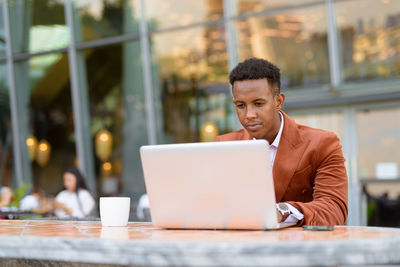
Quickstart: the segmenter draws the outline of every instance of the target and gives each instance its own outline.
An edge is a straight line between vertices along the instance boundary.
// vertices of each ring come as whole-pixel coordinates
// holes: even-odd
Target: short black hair
[[[252,80],[261,79],[266,78],[269,84],[273,90],[274,95],[280,94],[280,69],[276,66],[270,62],[266,60],[258,58],[251,58],[239,63],[230,73],[229,80],[232,87],[235,81]]]

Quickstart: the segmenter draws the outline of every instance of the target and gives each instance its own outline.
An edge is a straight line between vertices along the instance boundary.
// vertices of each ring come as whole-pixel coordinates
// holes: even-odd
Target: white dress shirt
[[[281,123],[280,128],[276,137],[272,143],[271,145],[270,143],[269,150],[270,154],[271,168],[272,168],[274,163],[275,157],[277,152],[281,137],[283,129],[284,123],[284,118],[280,111],[279,113],[281,121]]]
[[[279,131],[277,135],[272,143],[269,147],[270,159],[270,163],[272,169],[274,164],[276,154],[277,152],[281,137],[283,129],[284,123],[284,118],[281,112],[279,112],[281,123]],[[287,203],[286,204],[291,212],[291,213],[286,219],[284,222],[291,223],[295,223],[304,218],[304,215],[297,209],[291,205]]]

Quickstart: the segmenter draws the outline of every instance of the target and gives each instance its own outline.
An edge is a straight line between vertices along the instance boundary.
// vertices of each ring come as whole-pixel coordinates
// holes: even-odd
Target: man
[[[229,77],[233,92],[233,99],[238,117],[244,129],[218,136],[215,141],[266,139],[270,144],[270,163],[273,169],[273,175],[279,222],[280,221],[311,225],[339,225],[345,223],[348,214],[347,201],[348,183],[341,146],[338,138],[334,133],[299,125],[281,110],[284,103],[285,97],[280,91],[280,69],[266,60],[251,58],[237,65],[231,72]]]

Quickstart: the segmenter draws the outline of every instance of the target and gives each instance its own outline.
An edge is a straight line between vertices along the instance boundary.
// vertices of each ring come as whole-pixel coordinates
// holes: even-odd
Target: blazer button
[[[307,191],[307,189],[303,189],[301,192],[301,194],[303,194],[304,195]]]

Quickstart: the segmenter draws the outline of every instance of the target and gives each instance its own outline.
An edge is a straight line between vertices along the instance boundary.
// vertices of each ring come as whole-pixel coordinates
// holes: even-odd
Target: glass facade
[[[64,11],[64,5],[62,1],[43,1],[25,0],[21,1],[17,0],[8,0],[10,23],[10,30],[14,55],[15,54],[40,52],[57,49],[66,48],[69,42],[69,32],[65,22]]]
[[[327,27],[324,3],[308,7],[302,7],[294,9],[283,10],[264,16],[264,15],[249,17],[243,20],[236,21],[236,35],[238,39],[238,53],[240,61],[252,57],[264,58],[276,64],[281,70],[281,85],[283,89],[293,89],[314,87],[329,83],[330,79],[329,72],[329,63],[327,37]]]
[[[180,0],[172,0],[168,1],[158,0],[148,0],[146,3],[146,17],[151,29],[156,30],[187,26],[192,24],[210,21],[217,20],[223,17],[223,0],[190,1]]]
[[[139,154],[139,146],[151,143],[171,143],[211,141],[216,133],[222,134],[238,128],[228,77],[229,70],[239,62],[250,57],[260,57],[271,61],[282,70],[282,91],[287,94],[284,109],[300,123],[333,131],[342,139],[352,191],[349,224],[360,224],[359,211],[359,187],[362,180],[376,179],[378,163],[398,163],[398,147],[400,118],[397,108],[387,109],[400,103],[400,56],[400,8],[396,0],[310,1],[221,0],[215,1],[151,0],[147,1],[131,0],[2,0],[0,7],[0,132],[0,183],[18,185],[22,182],[41,187],[52,195],[62,187],[62,172],[66,167],[79,166],[96,195],[129,195],[136,202],[145,189]],[[41,155],[32,152],[31,139],[46,142],[47,148]],[[205,129],[212,127],[214,136],[207,135]],[[396,185],[400,181],[398,175],[391,180]],[[332,78],[339,72],[339,82]],[[391,194],[398,194],[400,190],[395,189]]]
[[[354,81],[400,77],[400,6],[397,1],[389,0],[368,0],[366,1],[338,1],[335,5],[337,20],[340,32],[342,59],[342,73],[344,81]]]
[[[18,78],[15,83],[21,91],[21,96],[26,93],[27,100],[26,105],[20,115],[20,119],[26,120],[27,126],[26,133],[27,137],[33,137],[37,139],[38,145],[36,149],[36,154],[30,159],[32,163],[32,186],[44,188],[51,194],[57,193],[62,187],[62,174],[63,170],[70,166],[74,166],[75,152],[75,148],[74,137],[75,133],[72,115],[73,111],[71,102],[70,85],[70,80],[68,66],[68,54],[64,53],[54,53],[30,58],[28,61],[15,62],[15,74]],[[42,143],[48,145],[48,149],[42,152],[39,148]],[[45,155],[48,151],[50,153],[46,159]],[[54,177],[49,180],[48,177]]]
[[[84,52],[88,85],[91,121],[90,131],[93,144],[97,142],[103,130],[108,131],[111,136],[112,142],[110,151],[103,156],[96,146],[94,151],[97,191],[100,195],[121,194],[123,183],[125,188],[132,187],[134,195],[140,195],[144,187],[139,156],[138,152],[141,145],[147,144],[145,105],[140,56],[140,46],[137,40],[123,43],[91,49]]]
[[[373,110],[362,110],[357,113],[357,122],[359,146],[359,157],[360,179],[367,179],[376,178],[385,179],[396,178],[400,177],[398,170],[400,163],[400,124],[390,122],[398,122],[400,114],[400,108],[393,109]],[[393,172],[388,173],[379,171],[380,167],[383,163],[391,163],[397,167],[394,167]],[[371,124],[372,121],[376,123]]]
[[[233,4],[237,14],[242,14],[252,12],[259,12],[268,11],[281,8],[294,6],[299,5],[299,1],[293,0],[256,0],[258,1],[250,0],[232,0]],[[310,3],[317,2],[313,0],[304,0],[300,2],[302,5],[306,5]]]
[[[162,106],[162,117],[159,118],[162,125],[162,134],[164,142],[168,143],[179,142],[195,142],[200,140],[201,126],[208,122],[216,125],[219,132],[227,132],[232,130],[234,126],[230,89],[226,81],[228,73],[228,56],[225,39],[224,24],[209,25],[171,32],[152,35],[152,46],[155,69],[158,75],[155,79],[159,89],[159,102]]]
[[[7,185],[12,185],[13,171],[12,157],[13,155],[12,135],[11,122],[11,113],[9,99],[9,85],[7,79],[7,69],[4,64],[0,64],[0,184]]]
[[[382,195],[386,193],[393,199],[398,198],[400,191],[400,185],[395,181],[400,178],[399,170],[400,162],[400,124],[391,122],[398,122],[400,117],[400,108],[392,108],[390,109],[368,110],[369,109],[361,110],[357,113],[357,123],[359,146],[359,175],[361,180],[374,180],[368,187],[369,193],[376,196]],[[371,124],[372,120],[376,123]],[[386,183],[380,183],[381,181]]]
[[[292,116],[298,124],[306,125],[310,127],[322,129],[328,131],[334,132],[338,137],[343,144],[344,133],[343,128],[344,123],[343,114],[339,112],[323,112],[325,113],[302,114],[295,114]]]
[[[97,40],[103,38],[119,36],[123,34],[134,34],[139,32],[139,15],[137,5],[135,0],[120,0],[114,1],[92,0],[73,0],[74,8],[75,37],[78,42]]]
[[[3,41],[0,42],[0,58],[4,58],[6,54],[6,47],[5,38],[6,40],[5,34],[4,21],[1,19],[0,21],[0,36]],[[1,14],[2,14],[3,14],[3,4],[2,6],[0,1],[0,10]],[[1,16],[1,17],[2,18],[2,15]]]

